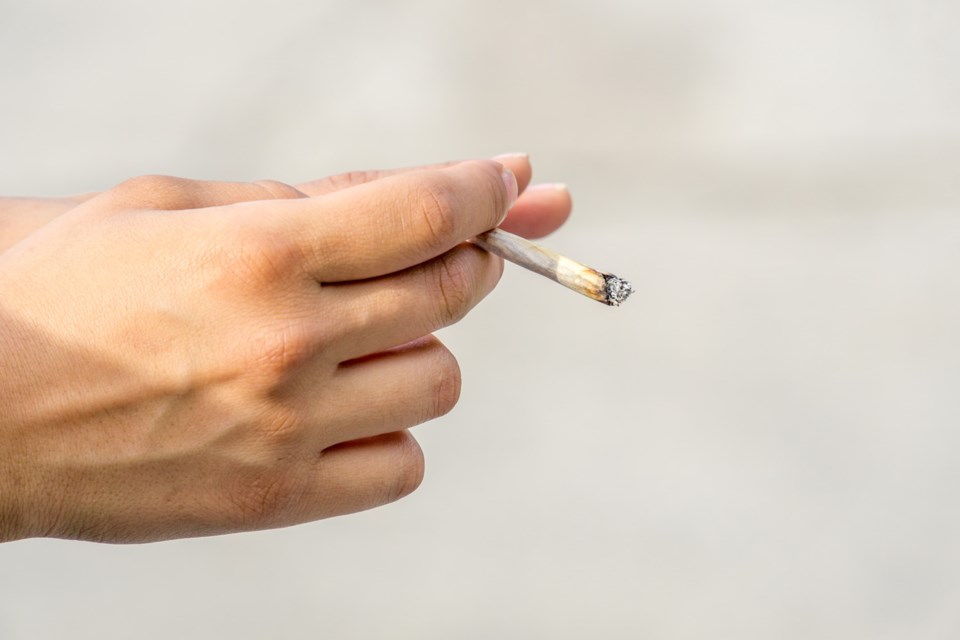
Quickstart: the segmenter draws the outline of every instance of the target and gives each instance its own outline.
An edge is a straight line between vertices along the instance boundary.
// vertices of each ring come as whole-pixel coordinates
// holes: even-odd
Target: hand
[[[395,500],[416,488],[422,475],[423,457],[406,428],[445,413],[457,402],[460,380],[455,359],[430,333],[462,317],[496,285],[503,263],[462,241],[496,225],[530,176],[525,158],[503,158],[518,178],[490,160],[385,175],[361,174],[294,187],[277,183],[209,183],[157,177],[135,179],[87,200],[39,228],[0,257],[0,539],[45,536],[131,542],[282,526],[364,509]],[[569,198],[563,190],[545,189],[521,197],[505,226],[532,235],[557,227],[569,212]]]
[[[53,198],[0,198],[0,254],[38,229],[97,194],[92,192],[67,197]],[[569,194],[557,185],[538,185],[518,201],[516,206],[502,226],[506,230],[531,238],[540,237],[550,232],[560,225],[569,213]],[[414,170],[435,169],[450,166],[455,163],[411,169],[384,171],[360,171],[337,175],[296,186],[306,195],[318,195],[372,181],[384,177]],[[497,158],[515,173],[522,188],[530,181],[530,166],[525,154],[512,154]]]
[[[18,242],[60,215],[76,206],[96,194],[85,194],[78,196],[59,198],[20,198],[0,197],[0,254]]]

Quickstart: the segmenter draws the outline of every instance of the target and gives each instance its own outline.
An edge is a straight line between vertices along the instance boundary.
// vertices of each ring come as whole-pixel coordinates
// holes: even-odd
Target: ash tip
[[[611,306],[619,306],[635,291],[629,282],[611,274],[604,274],[605,283],[606,303]]]

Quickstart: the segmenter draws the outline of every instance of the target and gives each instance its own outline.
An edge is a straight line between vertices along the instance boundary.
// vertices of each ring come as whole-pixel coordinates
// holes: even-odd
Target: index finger
[[[271,207],[271,216],[260,216],[272,233],[294,241],[306,261],[305,268],[319,282],[337,282],[382,276],[414,266],[444,253],[467,239],[497,226],[517,199],[518,188],[515,176],[500,163],[493,161],[468,161],[444,169],[407,172],[318,197],[260,203],[256,206]]]
[[[309,196],[323,195],[344,189],[349,188],[391,176],[415,171],[434,170],[446,168],[459,164],[464,160],[450,161],[425,165],[391,169],[351,171],[297,184],[296,188]],[[507,153],[492,157],[491,159],[502,164],[513,172],[519,185],[519,192],[522,194],[530,182],[532,175],[532,169],[528,154],[522,153]]]

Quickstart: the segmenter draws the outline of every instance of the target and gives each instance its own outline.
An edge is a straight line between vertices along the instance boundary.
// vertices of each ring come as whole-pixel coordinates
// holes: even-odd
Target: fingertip
[[[519,193],[523,193],[530,183],[532,176],[532,167],[528,153],[515,152],[497,155],[493,159],[511,171],[515,176],[517,181]]]
[[[564,224],[571,214],[573,203],[571,194],[566,185],[561,183],[553,183],[530,186],[512,209],[506,220],[500,226],[505,230],[532,239],[548,235]]]
[[[502,153],[494,156],[493,159],[499,162],[516,159],[523,160],[529,160],[529,154],[522,152],[510,152],[506,153]]]
[[[503,210],[502,216],[499,222],[502,222],[506,217],[508,213],[519,197],[519,187],[516,176],[510,169],[504,166],[501,173],[501,177],[506,190],[506,205]]]
[[[561,183],[541,183],[530,186],[528,190],[530,192],[543,192],[559,194],[564,194],[568,197],[570,197],[569,186],[565,183]]]
[[[451,168],[451,172],[461,172],[467,179],[461,183],[461,189],[468,194],[471,202],[470,209],[474,215],[467,235],[457,239],[461,241],[497,226],[504,220],[521,193],[517,177],[510,167],[494,159],[467,161]]]

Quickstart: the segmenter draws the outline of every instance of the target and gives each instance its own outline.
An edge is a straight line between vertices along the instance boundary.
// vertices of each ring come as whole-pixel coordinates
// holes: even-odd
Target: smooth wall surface
[[[662,638],[666,639],[947,638],[960,635],[960,28],[960,5],[953,0],[772,0],[594,0],[588,3],[396,1],[367,2],[5,1],[0,6],[0,193],[50,195],[106,188],[132,175],[155,172],[204,178],[303,180],[336,172],[527,150],[539,180],[568,182],[577,201],[571,223],[547,242],[552,248],[634,280],[638,292],[623,309],[607,309],[509,265],[499,289],[462,323],[440,334],[458,356],[465,376],[462,400],[454,413],[416,430],[427,456],[427,480],[414,496],[380,510],[278,531],[129,547],[28,540],[0,547],[0,639],[64,638]]]

